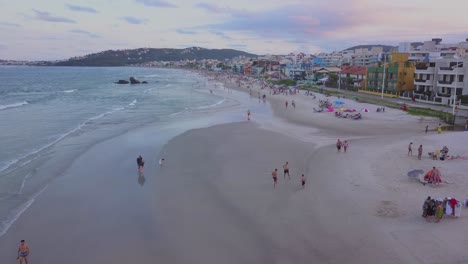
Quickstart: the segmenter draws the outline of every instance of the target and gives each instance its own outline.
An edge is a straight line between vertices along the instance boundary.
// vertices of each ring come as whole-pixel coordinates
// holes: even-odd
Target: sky
[[[33,60],[48,60],[65,59],[111,49],[154,48],[180,48],[193,47],[238,49],[256,54],[285,54],[292,52],[312,53],[338,51],[355,45],[368,44],[381,44],[396,45],[400,42],[425,41],[437,37],[443,38],[444,43],[462,42],[468,37],[468,20],[466,16],[468,0],[450,0],[442,1],[420,0],[260,0],[79,0],[70,1],[54,0],[0,0],[0,59]]]

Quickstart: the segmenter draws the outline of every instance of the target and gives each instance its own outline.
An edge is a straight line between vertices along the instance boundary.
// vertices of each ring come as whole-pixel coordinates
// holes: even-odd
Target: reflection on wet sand
[[[143,186],[146,180],[144,174],[144,172],[140,171],[138,174],[138,183],[142,186]]]

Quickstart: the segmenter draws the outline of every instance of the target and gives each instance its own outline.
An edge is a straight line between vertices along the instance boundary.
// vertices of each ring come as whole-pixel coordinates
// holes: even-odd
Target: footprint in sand
[[[399,214],[397,204],[391,201],[381,201],[378,206],[376,214],[376,216],[384,218],[396,218],[400,216],[400,212]]]

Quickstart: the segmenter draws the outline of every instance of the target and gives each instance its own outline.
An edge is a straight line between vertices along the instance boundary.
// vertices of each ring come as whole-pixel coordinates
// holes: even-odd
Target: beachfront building
[[[453,105],[454,101],[454,93],[457,97],[463,95],[468,95],[468,83],[467,79],[468,73],[468,58],[459,57],[458,58],[454,56],[451,58],[429,57],[427,60],[417,63],[414,82],[415,88],[413,96],[417,100],[426,101],[434,103],[449,105]]]
[[[367,86],[359,89],[362,91],[377,92],[381,93],[383,88],[384,94],[391,96],[395,96],[410,92],[414,89],[414,77],[415,67],[412,62],[408,61],[409,55],[408,53],[390,53],[388,62],[384,63],[379,63],[373,67],[368,67],[367,74]]]
[[[341,80],[343,84],[348,85],[352,85],[357,88],[361,89],[365,89],[366,85],[367,67],[365,66],[347,66],[343,65],[339,74],[340,74]]]
[[[337,52],[334,52],[330,53],[320,53],[316,55],[312,62],[315,67],[332,67],[337,66],[341,64],[343,59],[343,55],[341,53]]]

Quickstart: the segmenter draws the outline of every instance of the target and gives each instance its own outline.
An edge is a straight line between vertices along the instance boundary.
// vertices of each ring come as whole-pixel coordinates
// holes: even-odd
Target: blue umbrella
[[[334,101],[335,104],[339,105],[343,105],[345,103],[341,101]]]

